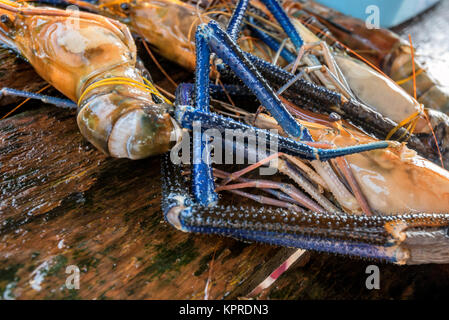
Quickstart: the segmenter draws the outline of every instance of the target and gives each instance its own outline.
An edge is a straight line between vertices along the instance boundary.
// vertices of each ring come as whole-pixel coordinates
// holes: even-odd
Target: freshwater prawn
[[[51,8],[39,8],[5,0],[0,0],[0,41],[4,43],[27,59],[40,76],[71,100],[76,101],[78,126],[84,137],[100,150],[111,156],[138,159],[167,151],[176,141],[176,137],[179,127],[167,112],[169,101],[160,94],[149,81],[144,79],[140,70],[136,68],[136,49],[134,41],[127,27],[112,19],[80,11],[75,17],[72,12]]]

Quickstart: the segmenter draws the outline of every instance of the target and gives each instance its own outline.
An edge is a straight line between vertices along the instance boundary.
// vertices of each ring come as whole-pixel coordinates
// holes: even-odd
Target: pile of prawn
[[[195,67],[194,34],[197,26],[213,18],[225,26],[235,4],[229,1],[210,3],[205,7],[175,0],[144,0],[130,1],[100,0],[96,5],[80,1],[75,2],[97,14],[80,12],[77,21],[66,10],[0,0],[0,41],[26,58],[41,77],[78,105],[77,121],[81,133],[98,149],[114,157],[138,159],[166,152],[180,139],[179,127],[170,115],[172,106],[137,66],[137,51],[131,32],[143,37],[158,54],[192,72]],[[360,215],[388,215],[416,213],[449,213],[449,172],[408,147],[405,141],[392,142],[388,148],[347,156],[326,162],[305,160],[280,154],[276,165],[281,175],[289,177],[276,184],[258,179],[254,181],[243,177],[250,169],[233,174],[216,170],[217,190],[234,192],[267,205],[281,205],[299,211],[333,212]],[[406,125],[410,132],[427,136],[429,144],[433,143],[433,128],[447,125],[445,114],[427,109],[392,80],[369,65],[322,41],[298,19],[293,19],[294,24],[306,43],[300,52],[296,52],[279,27],[257,1],[253,2],[245,24],[252,28],[261,28],[280,42],[281,48],[295,53],[293,64],[283,57],[280,50],[274,50],[244,29],[238,43],[244,50],[276,64],[301,78],[339,93],[342,97],[362,102],[400,127]],[[324,114],[318,113],[319,106],[298,105],[282,95],[291,83],[279,89],[278,94],[296,120],[309,129],[315,141],[334,148],[378,141],[379,137],[371,133],[369,123],[364,127],[354,125],[350,119],[341,119],[336,107]],[[226,114],[262,128],[283,130],[267,112],[251,113],[227,100],[213,105],[214,112]],[[446,136],[440,137],[442,165],[448,163]],[[258,192],[254,187],[272,192],[275,187],[281,191],[268,196],[254,196],[248,189]],[[78,23],[78,28],[71,28],[73,23]],[[396,132],[390,132],[389,139]]]

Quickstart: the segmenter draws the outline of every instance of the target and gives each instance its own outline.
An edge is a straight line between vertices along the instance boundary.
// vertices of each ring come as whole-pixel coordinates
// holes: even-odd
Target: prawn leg
[[[41,102],[54,105],[58,107],[72,109],[77,109],[77,104],[70,100],[50,96],[16,89],[4,87],[0,89],[0,100],[4,96],[13,96],[20,97],[28,99],[33,99],[43,101]]]

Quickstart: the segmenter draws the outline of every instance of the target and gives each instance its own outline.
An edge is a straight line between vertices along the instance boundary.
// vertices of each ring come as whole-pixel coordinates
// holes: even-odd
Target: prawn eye
[[[126,3],[122,3],[121,2],[120,7],[123,11],[128,12],[130,10],[130,6],[129,3],[125,2]]]
[[[329,115],[329,120],[333,122],[335,122],[341,120],[341,116],[338,114],[334,112],[331,112]]]
[[[0,22],[1,22],[5,24],[9,23],[10,21],[9,17],[5,14],[4,14],[0,16]]]
[[[0,16],[0,23],[1,23],[7,27],[8,28],[12,29],[13,27],[13,23],[9,17],[7,16],[9,15],[4,14]]]

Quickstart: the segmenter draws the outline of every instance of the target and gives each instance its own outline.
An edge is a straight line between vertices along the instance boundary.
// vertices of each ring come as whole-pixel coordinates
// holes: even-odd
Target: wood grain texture
[[[0,122],[0,299],[203,299],[208,278],[211,285],[208,294],[209,299],[242,298],[292,253],[292,249],[245,243],[221,237],[187,234],[175,230],[164,222],[160,206],[160,161],[158,157],[137,161],[122,160],[107,158],[83,139],[76,125],[74,113],[36,103],[29,105],[31,109]],[[448,297],[449,267],[444,265],[401,267],[376,263],[381,269],[381,290],[366,290],[366,268],[370,262],[324,254],[311,253],[308,257],[281,276],[271,288],[262,293],[260,298],[279,299],[396,299]],[[22,64],[21,76],[12,81],[6,73],[0,74],[1,85],[24,89],[29,85],[36,85],[40,79],[26,64]],[[80,290],[68,290],[65,286],[68,265],[76,265],[81,269]],[[168,84],[153,67],[151,71],[156,82],[170,89]],[[186,74],[175,67],[168,70],[179,81],[186,78]],[[10,54],[0,50],[0,61],[13,61]],[[437,15],[440,11],[433,10],[430,14]],[[21,61],[14,60],[12,68]]]

